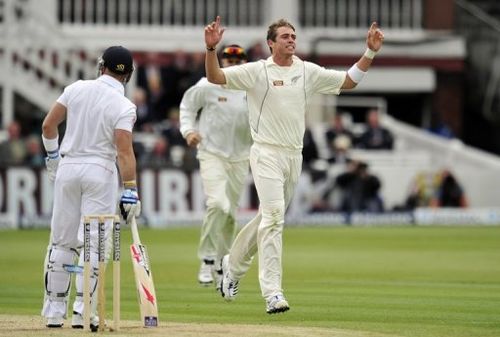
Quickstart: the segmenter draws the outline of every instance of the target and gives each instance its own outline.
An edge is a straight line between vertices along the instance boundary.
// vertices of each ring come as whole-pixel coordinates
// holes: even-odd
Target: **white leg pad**
[[[90,260],[91,264],[91,277],[90,281],[91,303],[91,312],[93,315],[96,311],[97,299],[97,292],[95,291],[97,288],[97,280],[99,271],[98,268],[98,254],[95,252],[91,252]],[[76,295],[75,300],[73,306],[73,311],[83,315],[84,304],[83,301],[83,273],[76,274]],[[83,254],[80,254],[79,265],[83,266]]]
[[[53,245],[48,254],[48,261],[46,265],[45,282],[46,295],[44,301],[44,305],[42,311],[42,315],[46,317],[66,317],[67,306],[69,290],[71,285],[71,274],[62,266],[66,264],[73,264],[77,254],[75,250],[70,249]]]

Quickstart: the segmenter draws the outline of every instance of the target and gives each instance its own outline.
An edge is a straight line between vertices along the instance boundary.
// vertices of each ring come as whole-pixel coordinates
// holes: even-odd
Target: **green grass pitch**
[[[155,282],[161,321],[189,323],[230,323],[280,326],[315,327],[392,334],[396,336],[455,337],[500,336],[500,227],[466,227],[300,227],[284,228],[284,260],[283,287],[292,309],[283,315],[266,315],[258,284],[256,260],[248,274],[240,283],[240,295],[234,303],[226,303],[213,288],[199,287],[196,279],[199,263],[196,257],[199,228],[180,228],[160,230],[141,229],[141,239],[148,248]],[[49,230],[24,230],[20,231],[0,231],[1,262],[0,283],[0,314],[36,315],[40,313],[43,294],[42,272]],[[130,231],[125,228],[122,238],[122,319],[138,320],[138,308],[128,246],[131,242]],[[111,273],[109,273],[107,291],[111,303]]]

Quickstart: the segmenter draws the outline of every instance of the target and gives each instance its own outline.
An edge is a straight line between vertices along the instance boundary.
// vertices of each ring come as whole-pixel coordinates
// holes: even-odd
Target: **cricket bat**
[[[144,327],[154,327],[158,326],[158,312],[156,295],[146,247],[141,244],[135,217],[132,217],[130,223],[133,241],[132,245],[130,246],[131,258],[134,271],[141,317]]]

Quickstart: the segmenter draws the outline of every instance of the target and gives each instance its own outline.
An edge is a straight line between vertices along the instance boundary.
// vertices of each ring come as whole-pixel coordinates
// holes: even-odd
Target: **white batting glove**
[[[124,220],[128,222],[134,217],[138,217],[141,212],[141,203],[139,199],[137,189],[133,188],[126,188],[123,192],[120,201],[120,208],[121,214]]]
[[[52,182],[56,181],[55,180],[57,171],[59,163],[61,158],[58,151],[57,150],[52,152],[48,152],[48,155],[45,159],[46,166],[49,180]]]

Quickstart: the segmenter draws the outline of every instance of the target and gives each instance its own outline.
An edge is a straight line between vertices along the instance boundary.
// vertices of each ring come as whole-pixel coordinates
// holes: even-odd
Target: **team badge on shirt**
[[[219,96],[218,99],[219,102],[227,102],[227,97],[225,97]]]
[[[273,82],[273,86],[282,86],[284,85],[284,81],[282,80],[274,80]]]
[[[301,76],[302,75],[297,75],[299,76],[294,76],[291,80],[292,84],[295,85],[299,78],[300,80]]]

